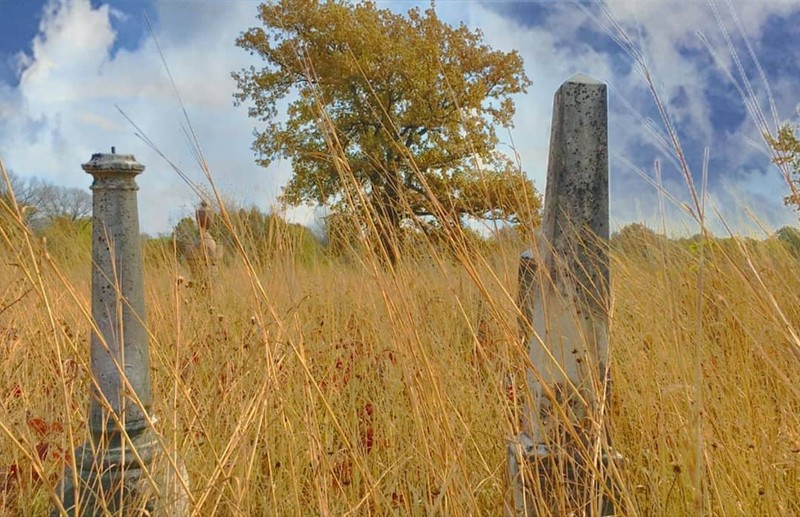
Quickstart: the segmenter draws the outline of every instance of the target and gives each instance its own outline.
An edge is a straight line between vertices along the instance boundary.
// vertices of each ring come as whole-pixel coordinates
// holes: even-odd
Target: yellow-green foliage
[[[773,155],[773,162],[781,169],[790,188],[790,194],[784,198],[784,203],[788,206],[793,206],[795,209],[800,210],[800,192],[797,191],[800,187],[800,140],[796,134],[798,127],[790,124],[784,124],[779,128],[777,136],[766,135],[766,139],[771,148]]]
[[[227,219],[219,214],[215,214],[208,233],[215,240],[216,244],[225,250],[224,256],[229,262],[239,253],[244,252],[253,263],[263,266],[280,257],[289,258],[307,263],[320,259],[324,253],[323,246],[311,231],[303,225],[288,222],[278,215],[265,213],[253,207],[249,209],[229,209]],[[185,257],[199,241],[200,232],[194,219],[187,217],[179,221],[172,233],[175,250],[180,257]]]
[[[519,247],[507,239],[461,260],[438,260],[435,250],[424,260],[404,259],[391,272],[372,260],[341,262],[274,260],[250,272],[239,257],[222,266],[215,281],[205,289],[178,278],[173,249],[162,242],[147,255],[146,285],[157,429],[178,450],[189,469],[191,493],[199,515],[218,515],[419,514],[469,515],[498,514],[509,500],[505,454],[507,439],[516,432],[517,410],[504,387],[505,376],[525,369],[527,354],[518,343],[514,300]],[[695,513],[692,475],[699,460],[704,474],[702,503],[708,513],[738,515],[791,515],[800,513],[800,424],[799,397],[800,265],[774,240],[742,248],[734,241],[722,246],[700,241],[694,249],[659,238],[643,253],[612,253],[613,309],[611,332],[614,405],[609,419],[611,440],[628,460],[621,472],[625,515],[689,515]],[[39,515],[45,512],[66,451],[84,439],[88,392],[88,263],[73,264],[17,231],[1,248],[0,255],[0,514]],[[695,373],[696,351],[700,351],[700,376]]]
[[[319,259],[323,253],[322,245],[308,228],[300,224],[288,222],[276,214],[266,214],[256,208],[233,210],[227,223],[221,216],[216,216],[210,232],[217,242],[225,247],[230,258],[235,255],[238,240],[247,256],[263,266],[279,256],[289,256],[306,263]]]
[[[82,218],[74,221],[66,218],[59,217],[47,222],[41,229],[35,231],[35,235],[43,239],[49,252],[56,255],[61,264],[85,264],[91,257],[92,222],[90,218]]]
[[[250,105],[249,115],[260,122],[253,145],[259,164],[266,166],[280,158],[290,159],[293,174],[281,193],[282,200],[292,204],[334,205],[348,214],[371,210],[384,227],[384,235],[399,230],[403,221],[420,225],[424,219],[435,219],[441,224],[454,224],[470,217],[535,224],[539,217],[540,197],[533,184],[507,155],[498,151],[497,127],[511,127],[515,109],[513,95],[525,92],[530,83],[518,52],[494,50],[483,42],[483,35],[462,24],[455,28],[439,19],[433,7],[423,12],[417,7],[402,15],[368,1],[359,3],[282,0],[260,4],[258,11],[259,26],[248,29],[237,39],[236,45],[263,60],[263,68],[250,67],[234,73],[237,102]],[[342,162],[329,154],[334,140],[350,173],[342,175]],[[335,136],[320,121],[321,109],[336,129]],[[393,251],[386,241],[382,242],[388,253]]]

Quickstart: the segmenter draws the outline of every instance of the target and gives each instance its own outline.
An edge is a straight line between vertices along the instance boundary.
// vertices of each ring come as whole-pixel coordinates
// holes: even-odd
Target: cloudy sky
[[[659,143],[667,133],[633,52],[641,54],[678,135],[695,182],[700,185],[704,151],[708,148],[708,201],[737,232],[756,236],[758,223],[770,230],[797,222],[797,213],[781,205],[788,188],[778,170],[771,163],[752,112],[757,105],[772,131],[779,122],[797,121],[800,98],[800,0],[610,0],[581,4],[572,1],[482,2],[439,0],[436,9],[443,20],[480,28],[491,47],[520,50],[533,85],[526,94],[518,97],[514,130],[500,133],[504,144],[513,143],[528,174],[543,193],[553,93],[564,80],[580,71],[609,84],[612,228],[634,221],[660,227],[659,193],[644,176],[653,178],[656,161],[660,166],[664,188],[678,202],[691,202],[685,180],[674,159]],[[135,130],[117,110],[118,105],[167,156],[197,182],[203,178],[189,145],[180,108],[144,18],[148,16],[217,184],[232,197],[268,209],[291,173],[291,163],[274,163],[268,170],[256,166],[250,146],[256,122],[247,118],[246,108],[233,106],[231,72],[258,62],[233,45],[238,33],[256,24],[256,0],[0,0],[0,159],[19,176],[36,176],[67,186],[89,187],[90,179],[79,167],[96,151],[133,153],[148,168],[139,180],[142,230],[153,233],[168,231],[197,202],[191,191],[162,159],[135,135]],[[667,225],[672,232],[693,233],[698,229],[667,199]],[[391,1],[381,4],[401,13],[416,3]],[[309,221],[309,209],[289,213],[296,220]],[[613,37],[616,25],[627,35],[627,43]],[[712,219],[710,226],[720,234],[723,225]]]

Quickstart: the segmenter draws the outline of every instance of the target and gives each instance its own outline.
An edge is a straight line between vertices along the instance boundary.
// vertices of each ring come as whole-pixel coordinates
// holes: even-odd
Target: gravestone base
[[[201,237],[199,241],[187,252],[186,261],[191,276],[194,281],[201,286],[209,287],[218,274],[218,265],[222,258],[224,253],[223,247],[217,243],[209,234],[205,233]]]
[[[623,461],[622,456],[612,450],[603,453],[597,466],[590,466],[584,457],[572,447],[562,445],[555,447],[544,444],[535,444],[526,433],[520,433],[512,439],[508,447],[509,480],[512,492],[512,506],[508,508],[507,514],[517,517],[574,516],[614,516],[616,509],[614,503],[619,500],[609,473],[610,463],[621,468]],[[598,470],[603,478],[602,485],[597,478]]]
[[[151,430],[145,429],[138,434],[130,435],[130,442],[124,442],[117,437],[113,437],[110,444],[99,447],[96,438],[75,449],[78,486],[76,491],[73,469],[66,467],[58,495],[68,516],[89,516],[113,514],[134,515],[171,516],[181,517],[189,515],[189,498],[183,486],[188,486],[188,472],[176,455],[170,454],[173,461],[162,451]],[[51,515],[61,515],[56,507]]]

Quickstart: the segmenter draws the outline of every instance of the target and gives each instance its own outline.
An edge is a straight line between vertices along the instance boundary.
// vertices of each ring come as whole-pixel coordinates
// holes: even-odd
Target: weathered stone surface
[[[589,307],[600,315],[605,312],[609,278],[608,267],[609,214],[608,207],[608,153],[607,90],[606,85],[579,73],[564,83],[555,95],[542,234],[550,249],[542,250],[541,256],[552,279],[557,280],[560,272],[571,275],[576,284],[583,287]],[[563,261],[559,268],[558,260]]]
[[[607,342],[608,240],[608,183],[607,86],[580,74],[566,81],[555,94],[542,235],[537,251],[539,263],[538,282],[530,299],[534,333],[529,343],[531,360],[536,370],[529,375],[534,405],[528,426],[535,443],[546,441],[547,428],[551,423],[553,398],[562,398],[576,413],[574,418],[579,419],[589,410],[606,363]]]
[[[583,75],[577,75],[565,82],[555,94],[543,224],[536,246],[520,258],[519,283],[520,323],[528,343],[532,367],[528,373],[529,392],[522,431],[509,446],[509,473],[513,491],[514,513],[525,515],[603,515],[614,510],[603,494],[606,452],[585,453],[600,441],[597,408],[607,376],[608,332],[608,240],[609,236],[608,201],[607,89],[604,84]]]
[[[186,244],[184,255],[192,277],[203,285],[209,284],[216,276],[218,264],[224,256],[224,247],[215,240],[209,232],[215,216],[213,211],[206,200],[202,200],[195,212],[196,221],[198,226],[198,233],[191,236],[190,242]]]
[[[216,275],[217,267],[224,255],[224,248],[214,240],[211,235],[201,229],[199,239],[191,246],[187,249],[185,258],[192,276],[196,280],[203,282],[207,282],[213,279]]]
[[[93,216],[92,315],[98,330],[92,333],[90,349],[92,371],[97,381],[97,387],[93,387],[89,428],[97,434],[114,427],[100,398],[104,396],[115,414],[124,416],[126,429],[142,429],[147,426],[146,413],[151,404],[150,374],[143,283],[143,275],[135,176],[145,169],[131,155],[95,154],[89,162],[83,165],[84,170],[93,175]],[[136,393],[142,407],[123,395],[123,378],[117,364],[121,366],[131,390]]]
[[[117,514],[123,515],[188,516],[191,508],[188,495],[189,477],[185,465],[180,458],[170,451],[171,459],[161,448],[152,432],[145,431],[131,436],[129,442],[118,441],[114,444],[88,443],[76,449],[77,473],[67,467],[59,490],[61,503],[67,514],[87,516]],[[76,492],[74,474],[77,474],[78,488]],[[59,515],[59,510],[55,508],[52,515]],[[132,453],[135,449],[139,459]]]
[[[518,291],[517,304],[521,312],[518,323],[523,342],[527,343],[531,337],[533,320],[533,297],[535,293],[535,288],[537,280],[537,261],[531,250],[527,250],[520,255],[518,270]]]
[[[185,488],[189,480],[181,462],[170,462],[164,467],[166,457],[154,434],[152,417],[149,413],[152,401],[141,253],[135,177],[145,169],[132,155],[113,154],[95,154],[82,168],[93,176],[92,315],[95,324],[90,341],[90,357],[92,378],[88,441],[75,450],[76,469],[66,468],[59,490],[60,504],[52,511],[55,516],[63,509],[69,515],[101,515],[109,513],[173,515],[188,515],[188,498]],[[154,499],[152,488],[155,483],[159,497]],[[177,489],[175,479],[185,479]]]
[[[207,201],[202,199],[198,208],[195,213],[196,218],[198,226],[201,230],[209,230],[213,221],[214,215]]]

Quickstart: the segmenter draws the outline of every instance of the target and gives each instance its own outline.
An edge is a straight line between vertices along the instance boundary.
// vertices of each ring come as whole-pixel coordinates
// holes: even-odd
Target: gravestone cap
[[[596,85],[603,84],[602,82],[582,73],[578,73],[569,78],[565,83],[593,84]]]
[[[115,173],[127,173],[133,175],[139,174],[145,169],[144,165],[136,161],[135,157],[131,154],[116,154],[114,146],[111,153],[97,153],[93,154],[89,162],[82,164],[83,170],[90,174],[106,172]]]

